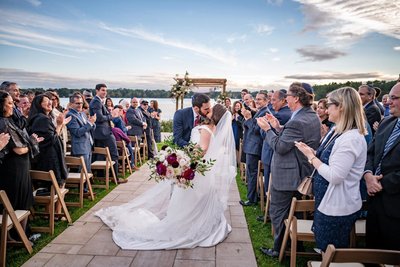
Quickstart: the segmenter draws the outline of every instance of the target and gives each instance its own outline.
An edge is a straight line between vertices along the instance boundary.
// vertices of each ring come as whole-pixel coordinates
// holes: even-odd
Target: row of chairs
[[[281,263],[286,255],[290,255],[290,266],[292,267],[296,266],[296,256],[320,256],[317,253],[297,252],[297,241],[315,242],[314,234],[311,229],[313,223],[313,219],[307,219],[307,215],[313,215],[315,204],[313,199],[309,200],[305,199],[299,200],[293,197],[288,217],[284,222],[286,227],[282,244],[279,255],[279,260]],[[264,189],[264,184],[265,180],[264,175],[263,165],[261,161],[258,162],[257,183],[257,188],[256,188],[260,198],[260,208],[264,215],[264,223],[266,223],[270,220],[269,211],[271,196],[269,189],[265,194]],[[360,219],[356,221],[352,231],[350,243],[351,247],[356,247],[357,240],[365,237],[365,227],[366,223],[365,219]],[[246,177],[245,172],[247,164],[239,162],[239,167],[242,180],[246,183]],[[290,238],[290,251],[286,251],[287,243]],[[366,202],[363,202],[362,210],[367,210]],[[302,215],[303,219],[298,219],[295,215],[300,213]],[[271,185],[272,179],[272,175],[270,175],[268,184]],[[274,230],[271,224],[271,235],[274,236]],[[239,155],[241,154],[242,142],[241,140]],[[332,246],[330,250],[326,252],[333,253]],[[342,250],[336,250],[341,253],[342,253]],[[320,266],[315,264],[310,266]],[[351,250],[358,251],[356,248]],[[320,265],[323,266],[330,266],[328,265]]]

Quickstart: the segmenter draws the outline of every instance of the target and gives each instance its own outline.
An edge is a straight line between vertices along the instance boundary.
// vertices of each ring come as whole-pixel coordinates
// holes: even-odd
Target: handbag
[[[312,195],[312,182],[313,176],[316,170],[315,167],[311,175],[304,178],[303,179],[297,188],[298,192],[299,192],[303,195],[307,195],[310,196]]]

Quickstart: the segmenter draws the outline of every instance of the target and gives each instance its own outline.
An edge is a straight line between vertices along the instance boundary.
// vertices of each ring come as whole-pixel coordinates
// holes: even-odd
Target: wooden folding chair
[[[269,212],[271,196],[271,189],[270,191],[272,180],[272,176],[270,173],[269,177],[268,190],[266,193],[265,209],[264,218],[264,223],[268,223],[266,222],[271,219],[269,217]],[[273,236],[273,228],[271,223],[271,228],[272,234]]]
[[[361,219],[357,219],[352,230],[350,237],[350,247],[357,247],[357,240],[365,238],[366,230],[366,218],[359,218]],[[367,202],[365,199],[362,204],[361,212],[364,211],[368,211]]]
[[[92,162],[91,166],[92,172],[95,170],[104,170],[105,172],[105,177],[99,177],[98,174],[94,178],[99,179],[104,178],[105,180],[105,185],[95,185],[95,184],[91,187],[98,188],[104,188],[109,189],[109,177],[110,169],[115,184],[118,184],[116,175],[113,166],[115,163],[111,158],[111,156],[108,147],[102,148],[104,147],[95,147],[93,153],[93,155],[98,154],[96,155],[101,155],[106,158],[104,159],[106,160],[97,160],[93,162]]]
[[[241,161],[241,157],[243,149],[243,141],[244,140],[240,139],[239,150],[239,166],[241,179],[246,182],[247,181],[246,172],[246,164],[242,162]]]
[[[27,250],[31,255],[32,251],[32,247],[29,241],[21,224],[22,221],[27,220],[29,215],[30,215],[30,211],[26,210],[14,210],[9,200],[5,191],[1,190],[0,193],[0,201],[3,206],[3,212],[0,216],[1,237],[0,250],[0,263],[2,267],[6,267],[6,257],[7,235],[8,231],[14,227],[21,239],[22,242],[14,241],[8,243],[15,244],[23,244]]]
[[[78,206],[81,208],[83,207],[84,189],[84,184],[86,183],[88,188],[88,192],[92,201],[94,200],[94,195],[90,179],[94,177],[92,173],[88,173],[86,165],[83,156],[78,157],[66,156],[65,160],[67,167],[77,169],[81,172],[75,172],[69,171],[66,181],[66,187],[74,187],[74,188],[78,187],[79,193],[79,202],[66,202],[66,206]]]
[[[44,212],[35,211],[31,213],[34,215],[48,216],[49,220],[49,226],[43,227],[31,227],[33,232],[46,232],[52,235],[54,234],[54,227],[55,217],[60,217],[65,216],[65,217],[69,223],[73,223],[64,200],[65,195],[67,194],[69,190],[65,188],[60,189],[58,183],[52,170],[48,172],[31,170],[30,175],[33,182],[37,181],[40,182],[50,182],[50,194],[42,196],[35,195],[34,198],[35,206],[38,205],[46,207]],[[56,204],[61,206],[62,213],[56,213]]]
[[[285,254],[285,250],[287,245],[288,238],[290,237],[291,241],[290,262],[291,267],[296,267],[296,255],[306,255],[310,256],[319,255],[315,253],[297,252],[297,241],[315,242],[314,234],[311,229],[314,220],[298,219],[294,216],[296,212],[310,212],[315,210],[315,204],[314,200],[297,200],[296,198],[292,198],[291,206],[288,217],[284,222],[286,227],[281,248],[280,250],[279,259],[280,263],[282,261]]]
[[[137,136],[128,136],[130,139],[131,143],[134,153],[135,162],[135,166],[138,166],[138,162],[139,162],[141,166],[142,162],[142,161],[140,153],[140,149],[139,142]]]
[[[121,165],[123,175],[125,176],[126,172],[126,169],[128,169],[130,174],[132,174],[132,170],[128,153],[125,141],[121,140],[116,142],[119,156],[119,161],[121,161],[120,167]]]
[[[264,206],[265,200],[264,181],[264,169],[263,164],[260,159],[258,162],[257,179],[257,186],[256,188],[260,198],[260,208],[263,213],[265,210],[265,204]]]
[[[142,137],[142,143],[141,141],[140,146],[142,153],[142,157],[144,161],[145,161],[145,160],[148,155],[148,147],[146,134],[143,134]]]
[[[322,262],[312,261],[308,261],[308,267],[325,267],[332,266],[334,262],[334,266],[352,267],[359,266],[365,266],[362,264],[371,264],[390,265],[399,266],[400,262],[400,251],[391,250],[369,249],[358,249],[352,248],[340,249],[336,249],[331,243],[327,248],[326,252],[323,256]],[[354,264],[359,263],[361,264]]]

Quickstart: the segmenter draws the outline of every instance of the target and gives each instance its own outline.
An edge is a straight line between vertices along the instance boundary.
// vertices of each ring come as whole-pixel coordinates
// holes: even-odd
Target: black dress
[[[32,169],[37,170],[44,171],[48,171],[53,170],[56,177],[57,181],[60,186],[64,183],[67,176],[67,168],[66,168],[64,152],[62,144],[60,137],[56,132],[56,128],[53,123],[51,117],[46,115],[42,113],[38,113],[31,118],[29,122],[29,130],[30,134],[35,133],[40,137],[43,137],[44,139],[39,145],[40,152],[39,154],[32,163]]]
[[[13,150],[13,148],[20,147],[30,147],[26,139],[28,136],[25,130],[18,131],[17,127],[11,118],[6,118],[0,117],[0,133],[8,132],[11,137],[9,142],[5,148],[4,147],[0,154],[0,190],[4,190],[7,194],[12,206],[14,209],[27,210],[33,205],[33,196],[31,179],[29,174],[30,166],[30,152],[20,155],[16,154]],[[22,132],[26,135],[24,137],[20,136]]]

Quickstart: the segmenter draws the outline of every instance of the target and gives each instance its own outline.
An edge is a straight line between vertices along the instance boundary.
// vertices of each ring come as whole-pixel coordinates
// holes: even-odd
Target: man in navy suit
[[[77,157],[83,156],[86,166],[88,172],[91,172],[91,168],[92,148],[94,144],[94,140],[91,132],[95,129],[96,114],[88,118],[84,112],[82,112],[84,102],[81,94],[75,93],[70,97],[70,107],[66,117],[71,117],[71,121],[67,124],[67,128],[71,135],[71,155]]]
[[[244,206],[248,206],[256,204],[258,200],[258,196],[256,191],[257,177],[258,162],[261,158],[261,154],[263,141],[260,131],[260,127],[258,126],[256,118],[264,116],[267,112],[270,113],[267,106],[268,104],[268,97],[266,92],[261,92],[257,94],[255,102],[256,102],[256,107],[258,110],[252,118],[251,112],[243,108],[242,113],[245,119],[243,126],[245,134],[243,144],[243,152],[246,153],[246,166],[247,188],[247,201],[240,200],[240,204]]]
[[[173,122],[173,133],[174,143],[181,147],[188,145],[190,138],[192,129],[197,125],[200,121],[201,116],[206,116],[211,110],[210,98],[207,95],[198,93],[200,94],[194,94],[192,98],[192,107],[182,109],[175,112]]]
[[[363,85],[359,86],[358,92],[361,98],[364,108],[368,123],[371,128],[373,136],[375,133],[375,129],[374,131],[373,124],[376,122],[380,123],[381,119],[381,113],[379,107],[375,104],[374,99],[376,92],[374,88],[368,85]]]
[[[111,155],[112,160],[115,161],[114,168],[116,175],[118,174],[118,153],[115,136],[112,134],[111,125],[112,118],[118,116],[118,111],[113,109],[113,114],[110,114],[104,104],[107,94],[107,86],[104,84],[97,84],[95,90],[96,88],[96,96],[92,100],[89,107],[90,115],[92,116],[96,114],[96,127],[94,132],[95,146],[102,147],[108,147]],[[124,179],[119,179],[118,182],[121,183],[128,182]]]
[[[368,149],[364,177],[366,183],[369,196],[368,203],[368,209],[366,225],[366,244],[368,248],[396,250],[400,250],[400,163],[400,83],[396,83],[390,91],[388,100],[391,116],[385,118],[380,124],[377,130],[374,138]]]

